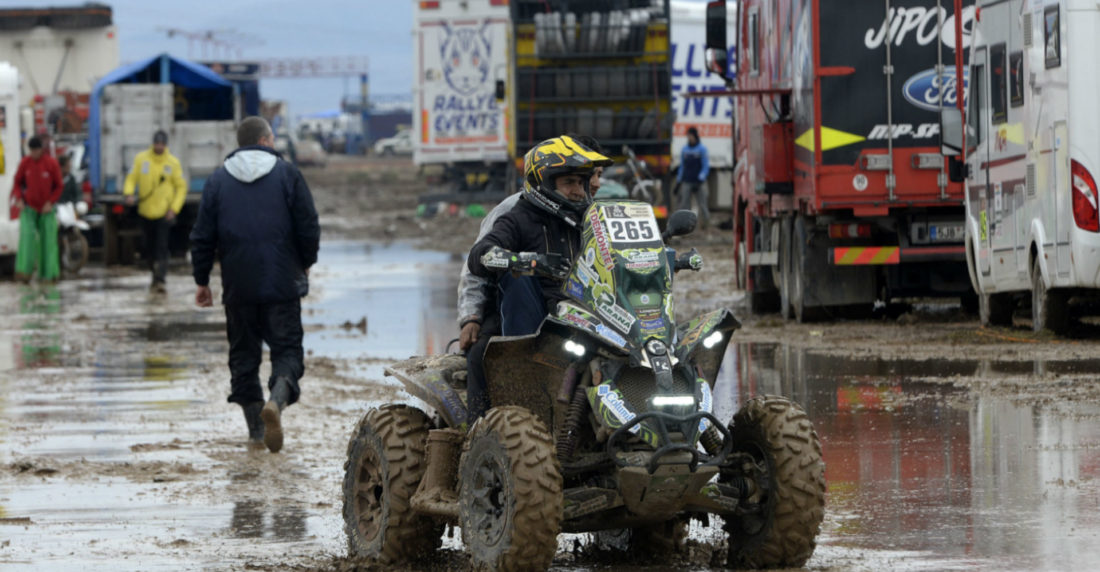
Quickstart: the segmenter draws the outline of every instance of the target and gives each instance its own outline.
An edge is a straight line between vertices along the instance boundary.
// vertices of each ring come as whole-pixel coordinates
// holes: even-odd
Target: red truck
[[[960,296],[964,306],[976,308],[964,258],[964,185],[948,181],[948,161],[941,152],[940,119],[942,108],[956,107],[956,97],[965,95],[955,77],[955,3],[950,0],[770,0],[734,0],[708,3],[707,68],[726,77],[731,89],[706,95],[734,96],[734,238],[739,287],[746,289],[753,313],[778,308],[785,318],[835,317],[852,309],[868,312],[876,303],[909,297]],[[727,18],[736,18],[737,37],[727,44],[725,36]],[[962,8],[964,30],[969,29],[974,8]],[[728,58],[723,46],[737,45],[737,58]],[[968,46],[969,34],[962,34],[962,43]]]

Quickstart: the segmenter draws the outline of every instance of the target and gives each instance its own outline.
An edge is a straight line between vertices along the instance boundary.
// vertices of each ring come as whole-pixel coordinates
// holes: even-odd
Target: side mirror
[[[706,37],[705,66],[708,72],[719,75],[725,79],[728,75],[728,68],[727,15],[726,0],[714,0],[707,3],[706,12]]]
[[[697,222],[697,216],[694,211],[688,210],[679,210],[672,213],[668,220],[666,228],[661,238],[666,241],[671,237],[689,234],[695,230]]]
[[[952,182],[964,182],[969,176],[969,165],[962,161],[958,155],[952,155],[947,157],[948,161],[948,179]]]
[[[951,107],[943,107],[940,118],[941,150],[944,155],[949,156],[960,154],[963,146],[963,118],[961,110]]]

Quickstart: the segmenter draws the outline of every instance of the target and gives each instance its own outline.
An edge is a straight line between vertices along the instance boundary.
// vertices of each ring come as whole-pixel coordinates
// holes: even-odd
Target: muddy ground
[[[194,308],[189,269],[182,262],[171,270],[168,297],[149,296],[147,275],[137,269],[92,267],[56,286],[0,284],[0,465],[0,568],[41,570],[58,568],[313,570],[384,569],[347,558],[341,518],[343,465],[348,435],[367,406],[408,398],[381,370],[386,363],[418,353],[438,352],[455,336],[454,275],[477,231],[478,219],[451,212],[430,218],[415,217],[417,197],[427,186],[408,160],[335,160],[325,170],[305,170],[321,216],[325,243],[303,310],[308,354],[302,401],[286,411],[287,445],[281,454],[247,451],[239,409],[224,402],[227,389],[223,312]],[[889,408],[860,410],[889,413],[932,403],[964,429],[993,404],[1027,420],[1029,408],[1050,408],[1095,427],[1096,411],[1078,406],[1100,404],[1100,385],[1095,374],[1100,338],[1087,328],[1073,339],[1032,334],[1025,328],[982,328],[952,302],[919,301],[912,307],[867,320],[795,325],[774,316],[747,317],[734,284],[729,233],[713,228],[678,240],[677,248],[697,247],[707,260],[703,272],[676,281],[680,318],[725,304],[743,319],[730,372],[737,393],[791,392],[832,431],[840,396],[851,385],[860,394],[890,392]],[[908,546],[889,543],[890,530],[854,532],[852,489],[830,487],[830,506],[812,569],[872,569],[905,567]],[[924,569],[996,565],[1001,545],[956,553],[949,539],[924,547]],[[715,528],[696,528],[690,554],[672,560],[669,569],[706,569],[719,565],[720,535]],[[615,561],[586,548],[584,538],[564,538],[556,569],[604,569]],[[838,371],[796,375],[781,363],[797,353],[797,364],[887,364],[842,377]],[[1100,444],[1094,430],[1080,431],[1081,438],[1022,446],[1041,451],[1069,447],[1094,460]],[[439,558],[423,569],[463,569],[464,561],[455,532]],[[1096,499],[1095,467],[1077,472],[1072,491]],[[967,501],[946,497],[944,510],[985,510],[977,484]],[[1095,519],[1072,523],[1081,542],[1097,538]],[[816,392],[814,375],[840,379],[838,393]],[[841,452],[845,439],[822,429],[823,442]],[[976,479],[974,436],[970,430],[970,481]],[[665,569],[634,561],[611,569]],[[873,489],[872,470],[865,469],[857,481]],[[893,434],[895,464],[905,448]],[[1055,480],[1044,473],[1033,480],[1043,486]],[[956,443],[960,437],[952,432],[942,443]],[[939,487],[943,478],[922,481]],[[993,480],[1007,476],[991,468]]]

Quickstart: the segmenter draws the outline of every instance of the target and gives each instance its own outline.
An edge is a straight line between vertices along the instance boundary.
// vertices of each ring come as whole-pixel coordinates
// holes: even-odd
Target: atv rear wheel
[[[503,571],[535,570],[548,568],[556,551],[563,509],[562,478],[551,435],[535,415],[521,407],[508,406],[491,409],[472,429],[460,465],[459,515],[463,538],[475,567]]]
[[[345,530],[347,534],[349,552],[352,556],[369,557],[393,563],[417,559],[435,551],[441,543],[442,527],[430,518],[414,513],[409,502],[426,470],[425,452],[430,423],[426,415],[418,409],[392,403],[367,412],[360,421],[349,443],[343,486]]]
[[[728,565],[735,568],[764,568],[801,567],[813,554],[824,513],[825,481],[820,442],[811,422],[801,407],[785,398],[776,396],[751,398],[736,415],[730,427],[734,454],[745,453],[752,461],[723,470],[721,478],[727,482],[736,478],[745,478],[755,484],[755,492],[748,502],[760,510],[726,519],[725,529],[729,536]]]

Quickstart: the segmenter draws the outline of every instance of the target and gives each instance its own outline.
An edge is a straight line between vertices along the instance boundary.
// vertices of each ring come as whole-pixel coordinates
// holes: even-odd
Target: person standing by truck
[[[29,282],[37,267],[39,279],[45,282],[55,282],[60,275],[57,239],[57,223],[54,207],[62,195],[62,176],[57,161],[47,154],[40,139],[35,135],[28,140],[29,155],[23,158],[19,165],[12,190],[15,206],[20,209],[20,237],[16,260],[15,277],[17,281]]]
[[[710,168],[707,148],[701,142],[696,127],[691,127],[687,130],[688,142],[682,150],[680,169],[677,176],[677,182],[682,184],[680,191],[681,195],[679,209],[684,210],[690,210],[693,194],[698,202],[702,226],[705,230],[709,225],[708,193],[706,186],[706,181]]]
[[[206,181],[197,219],[190,235],[197,306],[208,307],[214,303],[208,280],[216,258],[220,263],[229,350],[231,392],[227,401],[241,405],[249,431],[250,447],[257,448],[261,439],[271,452],[278,452],[284,445],[280,411],[299,400],[299,381],[304,374],[303,333],[300,299],[308,293],[308,270],[317,260],[321,230],[310,190],[298,169],[282,159],[273,148],[274,138],[270,126],[262,117],[246,117],[237,130],[238,147]],[[265,405],[259,375],[264,342],[270,348],[271,376],[268,381],[269,399]]]
[[[170,230],[186,199],[187,188],[179,161],[167,148],[168,138],[166,131],[160,130],[154,134],[152,147],[137,154],[125,181],[124,192],[127,206],[138,202],[138,212],[143,220],[143,231],[146,257],[153,275],[150,291],[161,294],[166,293],[166,278],[169,255],[169,238]]]

